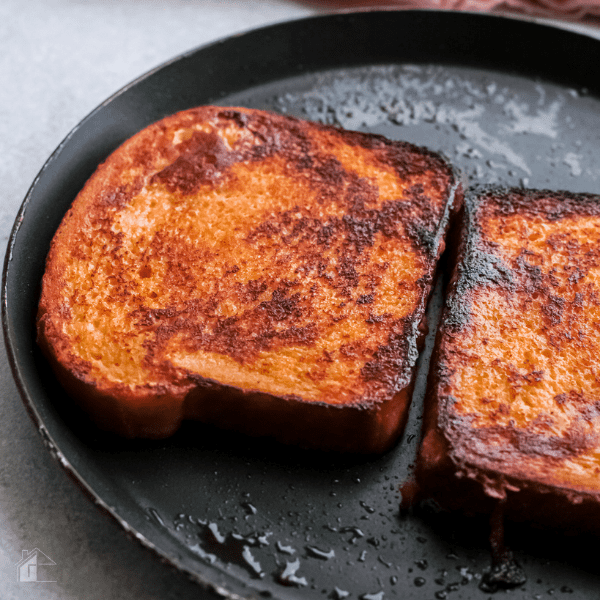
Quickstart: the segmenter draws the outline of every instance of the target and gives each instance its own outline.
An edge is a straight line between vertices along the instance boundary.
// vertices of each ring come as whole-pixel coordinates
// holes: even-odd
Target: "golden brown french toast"
[[[200,107],[172,115],[144,129],[117,149],[98,169],[75,200],[55,235],[47,260],[38,315],[38,340],[63,385],[101,427],[133,438],[170,436],[186,417],[303,446],[362,452],[382,452],[396,441],[406,420],[426,304],[450,219],[462,199],[460,185],[451,166],[437,154],[412,145],[260,111],[240,108]]]
[[[600,531],[600,196],[561,192],[487,189],[466,196],[461,241],[432,360],[422,439],[415,475],[420,497],[431,497],[443,506],[473,513],[494,511],[499,505],[510,518],[572,531]]]

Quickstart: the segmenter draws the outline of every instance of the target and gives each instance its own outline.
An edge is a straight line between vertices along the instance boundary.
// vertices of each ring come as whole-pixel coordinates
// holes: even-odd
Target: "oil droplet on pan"
[[[158,524],[164,527],[166,527],[166,526],[162,518],[156,509],[152,508],[148,508],[147,511],[155,520]]]
[[[300,567],[300,560],[296,559],[295,561],[290,562],[286,560],[286,566],[282,573],[280,574],[278,579],[280,583],[285,585],[304,586],[309,585],[305,577],[301,577],[295,576]]]
[[[365,594],[359,597],[360,599],[361,600],[382,600],[384,595],[384,591],[379,591],[381,592],[370,594]]]
[[[290,555],[293,555],[296,551],[293,547],[284,545],[279,541],[277,541],[276,546],[277,550],[282,553]]]
[[[306,549],[309,555],[323,560],[327,560],[335,557],[335,551],[332,549],[326,552],[317,548],[313,546],[306,546]]]

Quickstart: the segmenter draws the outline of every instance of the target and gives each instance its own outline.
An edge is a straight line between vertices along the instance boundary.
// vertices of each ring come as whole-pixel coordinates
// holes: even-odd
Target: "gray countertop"
[[[49,0],[2,0],[0,7],[0,242],[3,253],[15,215],[36,173],[63,138],[86,114],[129,81],[177,54],[225,36],[265,24],[311,15],[318,11],[301,3],[279,0]],[[0,599],[59,600],[98,598],[164,600],[207,597],[200,587],[164,565],[149,551],[128,539],[117,524],[97,510],[51,457],[26,412],[15,388],[2,342],[0,350],[1,401],[0,414]],[[16,566],[24,551],[38,548],[55,562],[56,582],[18,582]]]

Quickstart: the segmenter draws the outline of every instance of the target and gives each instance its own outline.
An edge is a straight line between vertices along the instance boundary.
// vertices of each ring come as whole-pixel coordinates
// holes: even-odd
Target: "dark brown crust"
[[[469,513],[491,513],[500,500],[504,501],[507,518],[575,533],[587,531],[600,534],[600,468],[589,465],[585,476],[573,473],[569,477],[567,462],[598,447],[598,436],[578,429],[576,419],[595,420],[598,404],[592,399],[571,397],[569,389],[554,398],[557,403],[570,403],[577,416],[561,436],[544,427],[542,408],[537,419],[522,427],[509,420],[506,425],[500,412],[483,425],[474,426],[473,416],[460,409],[462,397],[455,387],[453,374],[464,368],[470,358],[461,358],[462,347],[455,342],[461,335],[472,336],[475,325],[472,302],[476,291],[493,288],[518,308],[525,297],[535,297],[541,306],[539,317],[548,344],[558,353],[585,319],[584,313],[567,314],[578,309],[559,299],[565,287],[552,280],[545,267],[534,269],[520,255],[512,262],[500,256],[498,237],[492,238],[486,228],[492,219],[539,219],[552,228],[548,244],[568,243],[561,221],[566,218],[583,219],[600,214],[600,196],[543,190],[481,188],[466,196],[464,207],[463,227],[453,275],[449,285],[446,304],[431,363],[423,426],[423,435],[415,472],[416,483],[406,487],[405,503],[431,497],[444,507]],[[574,250],[568,249],[561,276],[574,285],[583,278],[582,272],[600,263],[593,251],[580,260]],[[514,373],[513,386],[534,385],[544,378],[544,372],[532,370],[529,374]],[[506,337],[506,344],[528,344],[527,340]],[[547,310],[553,303],[562,307],[562,312]]]
[[[310,448],[340,452],[375,454],[389,450],[406,426],[416,373],[409,384],[388,401],[374,406],[338,406],[319,403],[308,403],[295,396],[282,397],[223,385],[218,382],[200,377],[191,377],[195,384],[182,388],[164,386],[159,395],[154,388],[147,397],[143,397],[143,390],[137,390],[137,410],[132,402],[132,391],[123,389],[120,394],[113,388],[107,393],[72,369],[67,368],[53,358],[53,350],[48,344],[41,325],[38,342],[51,363],[58,379],[67,392],[89,415],[99,428],[129,438],[161,439],[175,434],[184,419],[192,419],[249,435],[272,437],[280,442]],[[421,326],[417,346],[421,349],[427,329]]]
[[[100,426],[130,437],[164,437],[174,433],[182,419],[193,418],[253,434],[272,435],[285,442],[347,451],[380,452],[390,447],[404,428],[421,336],[419,329],[450,219],[463,198],[455,172],[440,156],[421,148],[377,136],[346,131],[260,111],[234,108],[200,107],[165,118],[130,139],[100,166],[63,220],[49,253],[38,317],[38,341],[64,386],[86,409]],[[163,189],[159,202],[188,204],[209,191],[235,188],[240,166],[299,186],[297,205],[265,212],[258,223],[243,226],[243,254],[230,263],[220,264],[210,243],[204,244],[185,223],[176,222],[177,236],[164,226],[153,230],[137,260],[135,273],[122,267],[128,234],[114,228],[118,215],[125,214],[142,190]],[[247,387],[224,384],[172,363],[167,353],[170,344],[193,354],[204,352],[225,356],[245,368],[266,352],[275,353],[285,348],[314,347],[324,334],[322,314],[315,299],[321,289],[342,301],[330,309],[329,324],[360,314],[369,330],[386,332],[375,347],[344,343],[333,353],[324,349],[310,374],[315,382],[323,378],[328,362],[361,360],[359,388],[353,398],[344,401],[304,399],[292,389],[274,394]],[[117,384],[99,376],[92,360],[83,358],[74,348],[84,334],[71,341],[64,328],[86,316],[72,314],[77,306],[87,306],[93,296],[97,268],[81,285],[92,292],[74,290],[66,301],[61,291],[67,286],[65,264],[72,260],[84,265],[95,265],[101,255],[113,262],[103,268],[101,281],[110,283],[109,307],[100,317],[109,319],[111,311],[128,320],[132,334],[120,334],[124,349],[133,334],[143,334],[143,366],[151,375],[147,382]],[[379,239],[395,241],[399,250],[410,249],[424,266],[421,274],[408,284],[417,299],[411,311],[401,318],[376,310],[378,285],[389,264],[373,262],[370,254]],[[406,186],[401,198],[382,201],[371,176],[359,176],[340,161],[359,161],[358,170],[383,174],[397,182],[424,181]],[[269,254],[270,274],[239,281],[254,255]],[[157,279],[156,268],[167,263],[157,291],[166,299],[159,304],[143,282]],[[239,307],[234,315],[221,314],[225,303]],[[172,144],[173,131],[189,131],[181,141]],[[346,149],[342,159],[336,158],[333,146]],[[302,205],[303,194],[314,194],[310,204]],[[87,351],[88,356],[102,355],[102,348]],[[194,291],[209,281],[200,296]],[[316,217],[323,206],[327,217]],[[206,264],[221,268],[207,272]]]

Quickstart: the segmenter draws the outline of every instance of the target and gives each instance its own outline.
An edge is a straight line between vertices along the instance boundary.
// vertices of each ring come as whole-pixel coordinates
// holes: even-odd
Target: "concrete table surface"
[[[180,53],[228,35],[275,22],[317,14],[317,10],[299,2],[279,0],[1,0],[0,7],[0,237],[2,257],[16,213],[37,171],[68,132],[87,114],[110,95],[141,74]],[[78,600],[97,599],[124,600],[168,600],[212,597],[182,575],[161,564],[151,552],[128,539],[118,525],[97,510],[49,455],[23,406],[13,382],[2,341],[0,351],[0,599]],[[56,582],[19,582],[16,566],[25,550],[39,549],[55,562]],[[585,32],[598,35],[594,29],[580,28]]]

